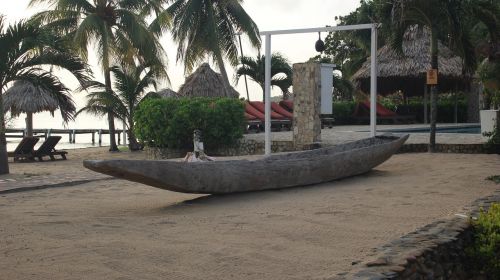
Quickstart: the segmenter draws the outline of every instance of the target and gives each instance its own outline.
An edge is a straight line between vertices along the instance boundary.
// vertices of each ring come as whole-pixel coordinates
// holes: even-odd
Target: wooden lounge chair
[[[288,111],[293,113],[293,101],[287,100],[283,100],[279,102],[280,107],[281,106]]]
[[[56,160],[55,156],[58,155],[64,160],[66,160],[66,156],[67,152],[65,151],[59,151],[55,149],[55,147],[62,137],[60,136],[49,136],[39,148],[39,149],[34,152],[34,157],[39,159],[37,160],[42,161],[43,161],[43,157],[48,156],[52,160]]]
[[[320,115],[321,124],[321,128],[328,127],[328,128],[332,128],[335,120],[331,115]],[[274,106],[278,106],[282,108],[283,108],[283,110],[287,111],[293,114],[293,101],[289,100],[284,100],[279,102],[279,105],[277,104]]]
[[[13,152],[8,152],[8,157],[13,157],[14,161],[14,162],[18,162],[20,160],[33,160],[34,158],[34,148],[39,139],[38,137],[24,137]]]
[[[415,123],[415,116],[411,115],[400,115],[388,109],[379,103],[376,104],[377,115],[377,119],[382,122],[403,123]],[[369,101],[365,101],[357,104],[353,117],[359,122],[369,121],[370,117],[370,105],[371,105]]]
[[[258,132],[259,130],[260,132],[263,122],[255,116],[246,112],[244,113],[246,121],[246,125],[245,129],[247,132],[250,131],[254,130]]]
[[[290,112],[281,106],[276,102],[272,102],[271,105],[272,110],[278,113],[291,120],[293,120],[293,113]]]
[[[252,101],[248,103],[264,115],[265,113],[265,106],[264,102],[260,101]],[[271,109],[271,119],[274,120],[284,120],[289,119],[284,116],[272,110],[272,107]]]
[[[291,125],[292,119],[286,117],[272,110],[271,111],[271,124],[275,129],[279,129],[283,128],[290,129]],[[264,122],[265,114],[265,105],[263,102],[259,101],[253,101],[247,103],[252,107],[257,111],[258,111],[258,114],[252,113],[250,114],[252,114],[260,119]],[[254,112],[256,111],[251,110]]]

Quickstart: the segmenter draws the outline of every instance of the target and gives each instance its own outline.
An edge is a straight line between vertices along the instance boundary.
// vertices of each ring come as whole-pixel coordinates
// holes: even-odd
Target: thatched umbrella
[[[217,73],[211,69],[208,63],[204,63],[192,74],[188,77],[187,77],[185,82],[179,90],[178,95],[185,97],[231,97],[238,98],[239,94],[234,88],[230,87],[230,93],[226,95],[223,79],[221,74]]]
[[[430,40],[430,31],[426,28],[421,28],[414,26],[404,34],[403,51],[403,56],[387,45],[378,50],[378,94],[389,94],[401,90],[405,96],[409,96],[422,95],[425,86],[427,70],[431,69]],[[467,83],[466,78],[464,80],[462,59],[454,54],[449,48],[439,42],[439,71],[438,80],[440,92],[466,89]],[[369,92],[370,88],[370,59],[368,59],[356,73],[351,78],[358,88],[365,92]]]
[[[10,110],[12,116],[15,117],[23,113],[27,114],[26,122],[27,136],[33,136],[33,114],[45,111],[49,111],[53,115],[55,110],[60,109],[61,115],[65,123],[72,119],[76,109],[74,102],[70,96],[62,93],[68,90],[62,87],[62,92],[53,93],[46,89],[25,81],[17,81],[4,93],[4,105],[5,111]]]

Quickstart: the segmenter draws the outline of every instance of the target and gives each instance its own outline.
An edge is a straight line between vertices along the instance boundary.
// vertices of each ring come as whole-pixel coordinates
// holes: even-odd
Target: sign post
[[[431,69],[427,71],[427,85],[437,85],[438,83],[438,70],[436,69]]]

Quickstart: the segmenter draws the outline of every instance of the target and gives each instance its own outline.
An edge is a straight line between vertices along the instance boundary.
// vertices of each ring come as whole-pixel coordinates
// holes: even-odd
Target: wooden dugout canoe
[[[276,189],[316,184],[365,173],[387,160],[400,148],[407,139],[408,135],[401,136],[379,136],[330,147],[298,152],[276,154],[265,158],[254,160],[227,160],[208,162],[198,162],[190,163],[161,160],[84,160],[84,166],[89,169],[116,177],[149,185],[162,189],[179,192],[188,193],[217,194]]]

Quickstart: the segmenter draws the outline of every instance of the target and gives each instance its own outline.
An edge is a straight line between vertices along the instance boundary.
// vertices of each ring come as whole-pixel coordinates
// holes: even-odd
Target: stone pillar
[[[316,143],[321,142],[321,122],[320,118],[321,100],[321,68],[319,63],[300,63],[293,65],[293,89],[294,93],[293,137],[294,145],[296,149],[302,149]]]

